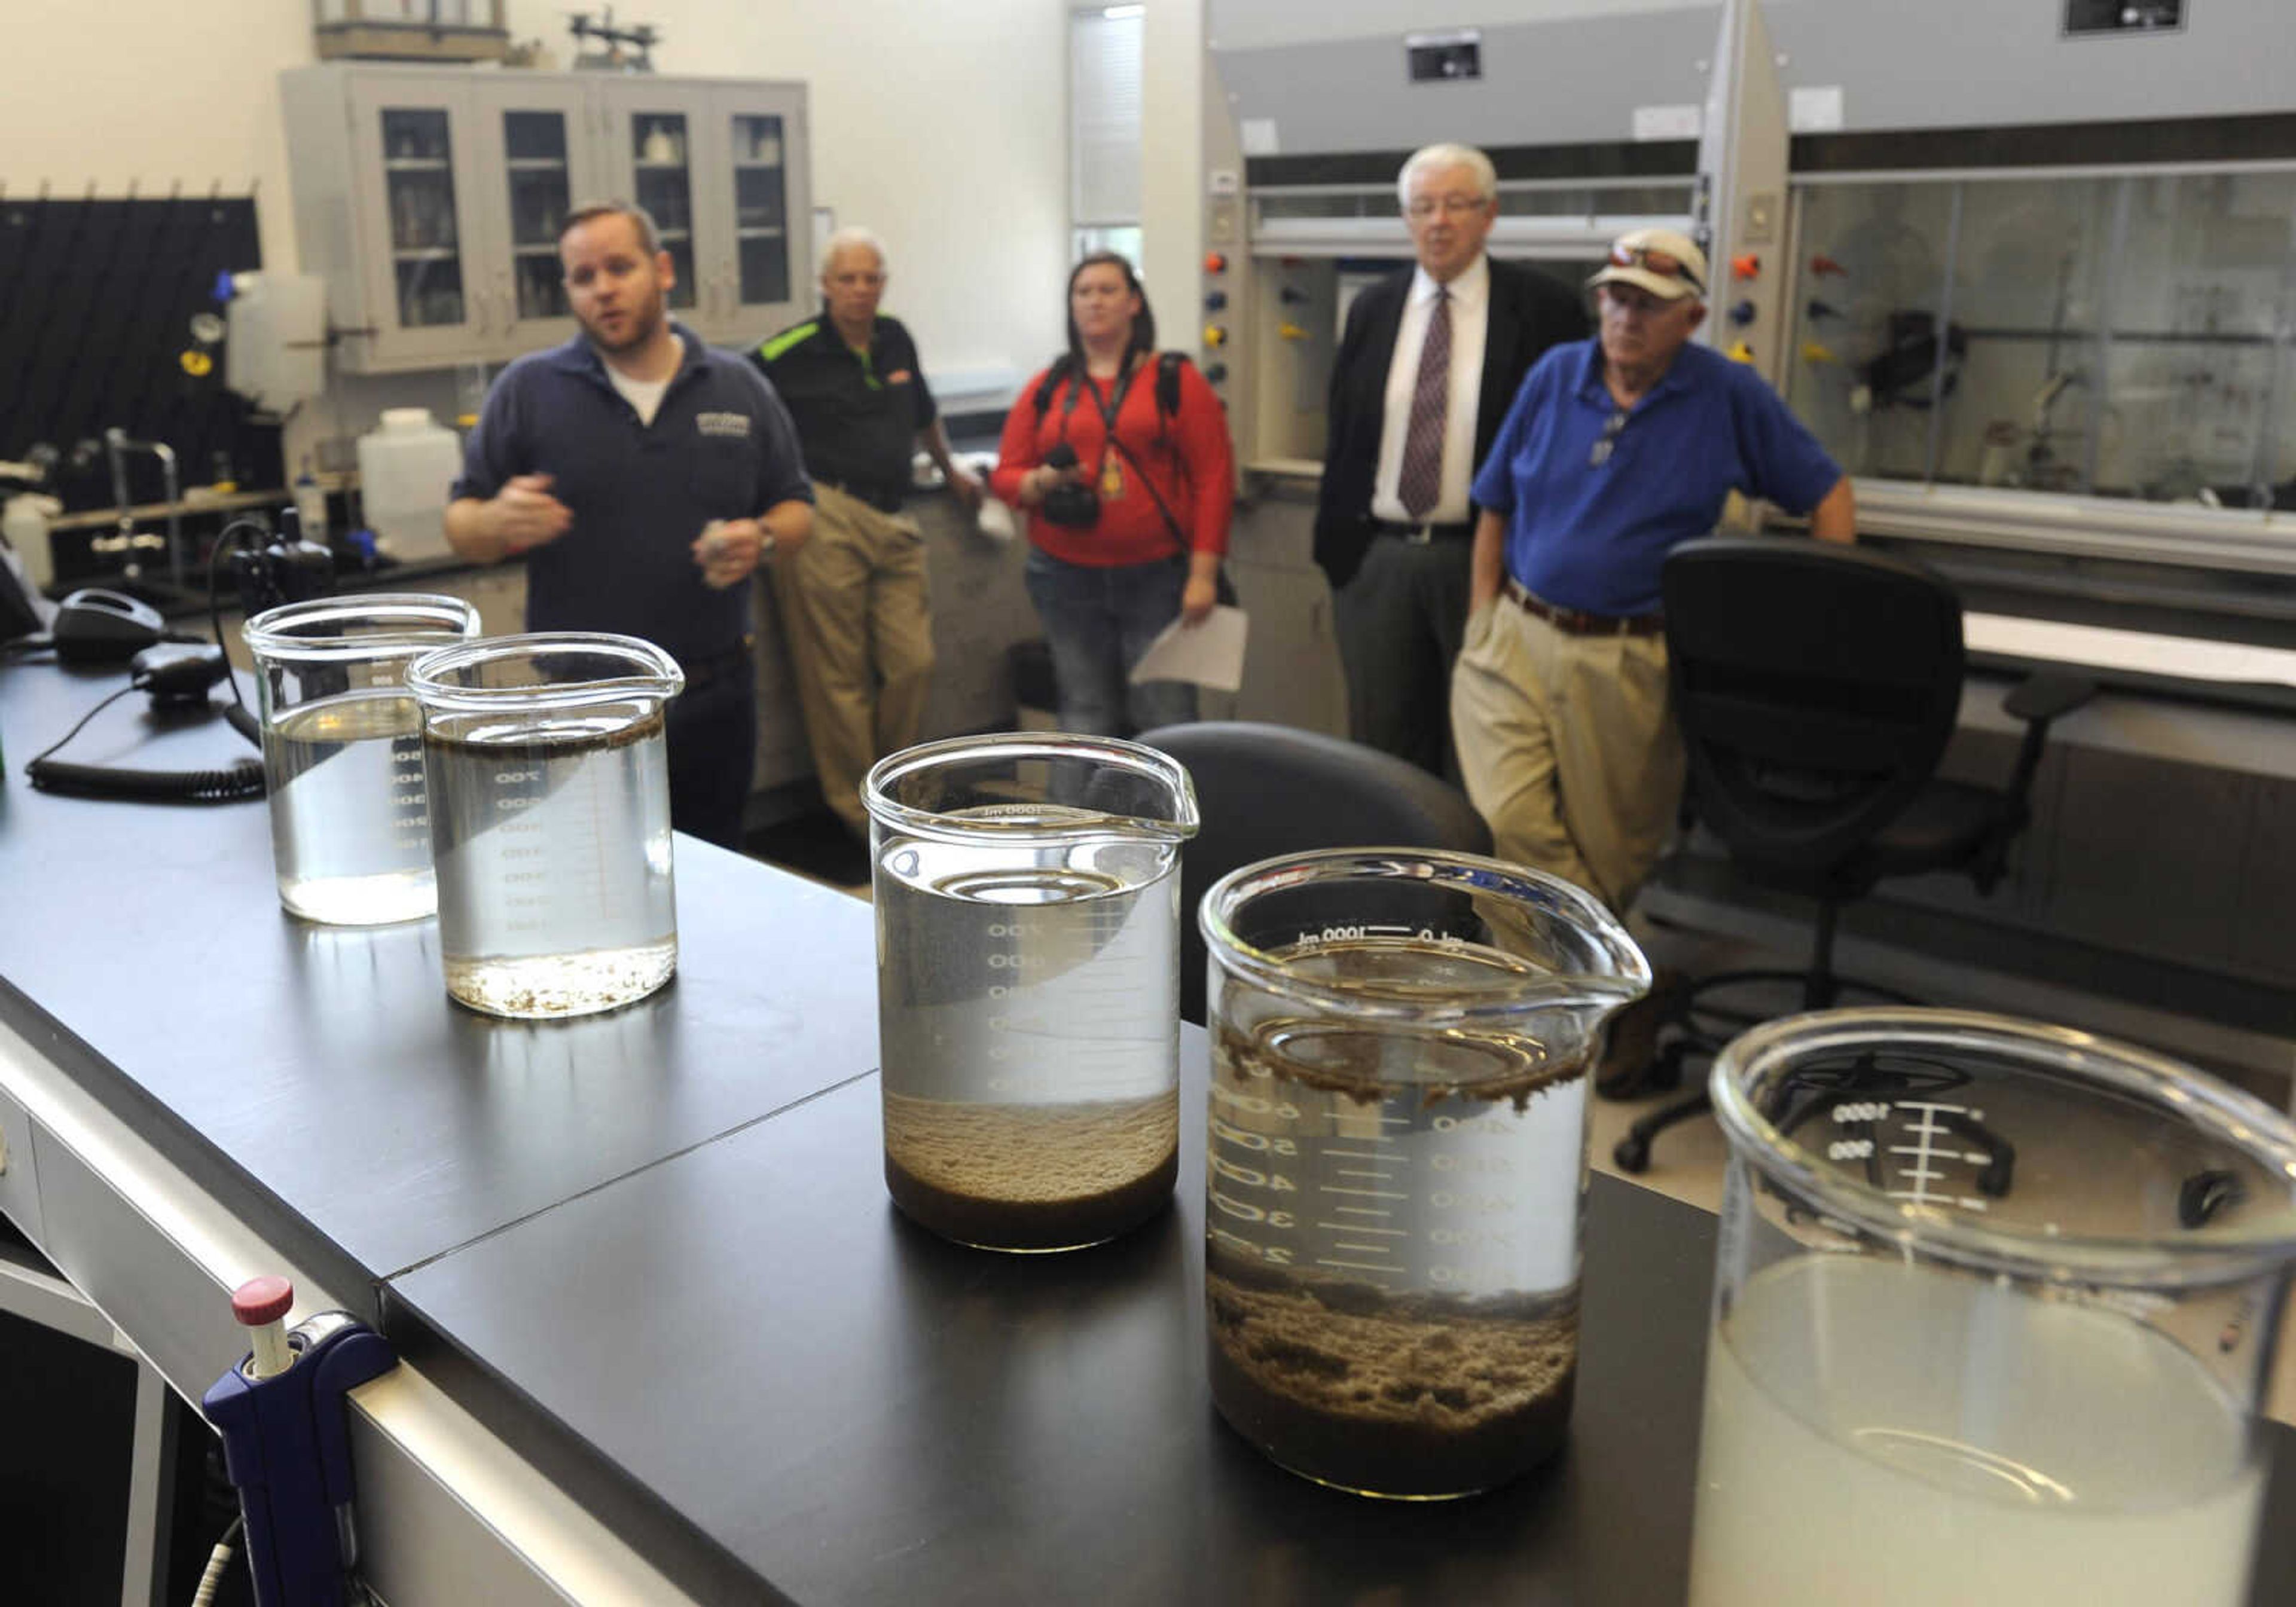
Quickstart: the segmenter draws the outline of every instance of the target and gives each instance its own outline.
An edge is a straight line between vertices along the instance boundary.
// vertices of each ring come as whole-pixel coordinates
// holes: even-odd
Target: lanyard
[[[1117,438],[1116,421],[1133,381],[1145,364],[1131,367],[1120,377],[1111,398],[1103,397],[1097,385],[1094,385],[1095,401],[1105,425],[1103,445],[1095,470],[1095,484],[1104,472],[1108,451],[1112,446],[1130,464],[1152,498],[1169,534],[1183,554],[1190,551],[1190,542],[1168,504],[1136,455]],[[1091,382],[1088,374],[1079,374],[1070,384],[1070,392],[1062,410],[1061,439],[1067,439],[1069,419],[1083,386]]]
[[[1086,386],[1091,385],[1095,402],[1104,425],[1104,440],[1094,470],[1095,482],[1104,471],[1109,447],[1115,443],[1118,417],[1133,382],[1143,365],[1130,365],[1119,379],[1111,396],[1104,395],[1080,364],[1078,374],[1072,379],[1061,414],[1061,439],[1068,439],[1070,419]]]

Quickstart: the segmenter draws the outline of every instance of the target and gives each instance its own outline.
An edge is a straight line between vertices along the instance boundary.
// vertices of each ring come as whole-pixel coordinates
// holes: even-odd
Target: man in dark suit
[[[1355,739],[1456,778],[1448,714],[1449,680],[1468,611],[1470,564],[1475,515],[1469,488],[1526,372],[1548,347],[1586,336],[1589,323],[1578,295],[1529,269],[1488,258],[1483,246],[1496,217],[1496,174],[1481,151],[1448,143],[1419,150],[1404,165],[1398,187],[1418,264],[1363,290],[1349,308],[1331,382],[1325,460],[1316,522],[1314,555],[1332,582]]]

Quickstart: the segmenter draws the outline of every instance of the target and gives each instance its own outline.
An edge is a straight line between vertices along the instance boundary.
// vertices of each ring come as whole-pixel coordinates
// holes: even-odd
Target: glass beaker
[[[645,996],[669,980],[677,960],[664,705],[684,688],[684,675],[668,653],[636,637],[560,632],[485,639],[428,654],[410,668],[407,685],[421,706],[446,987],[452,998],[483,1013],[519,1018],[562,1017],[605,1011]]]
[[[1690,1599],[1697,1606],[1958,1603],[2243,1604],[2265,1469],[2255,1418],[2296,1253],[2296,1128],[2261,1103],[2159,1055],[2065,1029],[1944,1010],[1858,1009],[1803,1014],[1748,1031],[1717,1059],[1710,1086],[1730,1151],[1708,1370]]]
[[[1114,739],[1049,734],[984,736],[926,743],[885,758],[866,777],[877,931],[885,1170],[890,1193],[906,1214],[942,1236],[984,1248],[1014,1250],[1070,1250],[1107,1240],[1146,1220],[1168,1203],[1177,1165],[1178,852],[1198,824],[1193,788],[1184,767],[1160,751]]]
[[[247,622],[242,635],[257,670],[263,750],[279,898],[291,914],[338,926],[379,924],[428,917],[437,905],[417,706],[403,685],[411,661],[441,645],[477,635],[481,625],[475,607],[461,599],[430,594],[378,594],[294,603],[265,611]]]
[[[1361,1495],[1423,1499],[1462,1496],[1514,1478],[1553,1455],[1567,1429],[1576,1369],[1587,1090],[1610,1015],[1649,989],[1648,963],[1599,900],[1561,880],[1472,855],[1371,849],[1322,851],[1266,861],[1226,876],[1202,899],[1213,1054],[1207,1145],[1206,1283],[1212,1396],[1226,1421],[1286,1469]]]

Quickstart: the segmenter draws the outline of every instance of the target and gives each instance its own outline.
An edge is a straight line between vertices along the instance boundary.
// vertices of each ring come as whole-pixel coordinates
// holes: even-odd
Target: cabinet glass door
[[[732,119],[732,172],[737,255],[736,270],[739,300],[747,306],[782,303],[791,299],[783,119],[774,115],[736,114]]]
[[[385,108],[379,111],[392,279],[392,301],[398,328],[412,330],[462,325],[469,320],[463,242],[459,225],[449,115],[443,108]]]
[[[691,118],[683,111],[639,110],[627,114],[625,124],[634,178],[634,200],[654,218],[663,249],[672,258],[676,278],[667,298],[672,310],[696,307],[698,284],[694,236],[693,140],[695,132]]]
[[[720,339],[736,347],[753,343],[801,316],[814,300],[810,201],[803,89],[791,86],[764,85],[717,91],[713,132],[722,143],[722,162],[711,168],[731,215],[731,240],[721,266]]]
[[[370,372],[451,365],[484,341],[491,311],[486,281],[493,251],[481,222],[488,211],[486,180],[465,79],[462,76],[393,73],[349,80],[348,94],[352,137],[352,193],[362,316],[351,366]]]
[[[478,256],[487,282],[483,322],[498,335],[497,355],[509,357],[569,338],[576,330],[563,287],[557,238],[570,209],[621,188],[602,180],[597,148],[586,123],[589,88],[539,75],[501,74],[476,85],[479,169],[488,202],[483,219],[490,250]]]
[[[513,312],[518,322],[568,316],[557,246],[559,229],[573,203],[571,167],[566,117],[551,111],[505,111],[502,115],[505,152],[504,171],[512,258]]]

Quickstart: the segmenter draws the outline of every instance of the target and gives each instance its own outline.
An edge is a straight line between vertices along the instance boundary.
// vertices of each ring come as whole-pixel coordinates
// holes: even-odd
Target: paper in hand
[[[1232,693],[1240,689],[1248,632],[1248,615],[1239,607],[1218,605],[1199,626],[1188,627],[1177,616],[1133,667],[1128,679],[1134,684],[1160,680],[1184,681]]]

